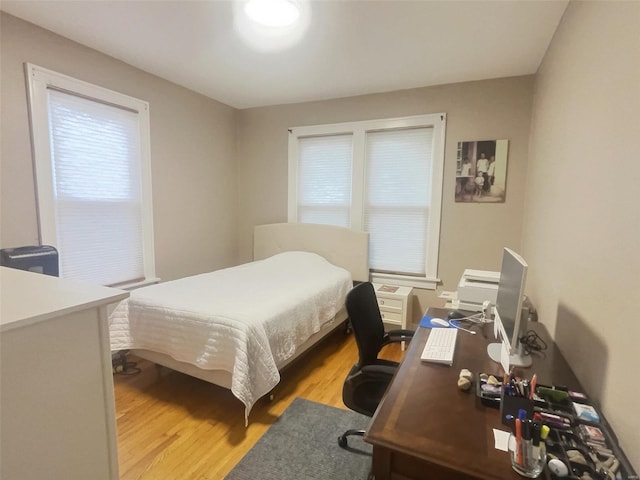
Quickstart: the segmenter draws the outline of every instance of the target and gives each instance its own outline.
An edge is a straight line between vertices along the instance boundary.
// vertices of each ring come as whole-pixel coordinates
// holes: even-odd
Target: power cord
[[[453,321],[473,323],[488,323],[492,321],[486,316],[484,312],[482,313],[479,312],[471,315],[458,318],[452,318]]]
[[[520,342],[523,346],[526,354],[530,354],[534,352],[544,352],[547,348],[547,344],[534,330],[529,330],[520,338]]]

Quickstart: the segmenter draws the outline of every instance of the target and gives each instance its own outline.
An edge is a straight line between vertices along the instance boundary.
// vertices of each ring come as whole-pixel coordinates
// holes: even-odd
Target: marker
[[[570,428],[571,423],[567,418],[557,415],[545,412],[540,412],[541,419],[547,423],[553,424],[557,428]]]
[[[550,428],[546,425],[542,425],[540,434],[540,438],[544,441],[547,437],[550,431]]]
[[[524,463],[523,461],[522,448],[522,427],[520,418],[515,418],[516,441],[516,463],[522,467]]]
[[[529,458],[529,465],[532,469],[536,466],[536,462],[540,461],[546,457],[546,446],[544,442],[550,431],[549,427],[536,422],[532,426],[531,455]]]
[[[539,423],[535,422],[533,423],[532,434],[532,443],[533,447],[539,447],[540,442],[541,438],[541,431],[542,425]]]
[[[523,447],[522,445],[524,461],[523,462],[527,469],[532,468],[532,465],[534,465],[534,461],[532,445],[532,430],[533,424],[531,420],[526,420],[522,422],[522,427]]]

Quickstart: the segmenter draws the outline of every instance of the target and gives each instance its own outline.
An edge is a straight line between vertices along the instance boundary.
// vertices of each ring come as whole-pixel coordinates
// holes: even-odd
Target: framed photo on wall
[[[490,140],[459,142],[457,149],[456,177],[455,198],[456,202],[497,203],[505,202],[508,147],[509,140]]]

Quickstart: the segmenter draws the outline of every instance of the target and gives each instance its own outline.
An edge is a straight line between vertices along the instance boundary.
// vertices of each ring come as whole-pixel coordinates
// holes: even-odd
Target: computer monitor
[[[502,342],[489,345],[487,350],[490,358],[498,363],[502,363],[504,348],[504,355],[509,354],[509,366],[529,367],[532,363],[532,358],[525,350],[520,340],[527,331],[527,319],[521,316],[524,297],[524,289],[528,265],[520,255],[508,248],[504,248],[502,263],[494,313],[494,319],[497,336]]]

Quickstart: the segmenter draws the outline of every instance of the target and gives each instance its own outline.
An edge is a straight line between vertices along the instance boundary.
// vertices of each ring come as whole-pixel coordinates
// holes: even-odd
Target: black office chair
[[[395,330],[385,333],[383,323],[373,285],[368,282],[356,285],[348,294],[346,300],[346,309],[351,322],[359,353],[359,360],[351,369],[346,378],[343,385],[343,403],[353,411],[372,417],[384,394],[398,365],[397,362],[377,358],[379,351],[386,345],[403,341],[409,341],[415,332],[408,330]],[[342,448],[348,448],[347,436],[364,436],[364,430],[356,430],[350,429],[339,437],[338,442]]]

